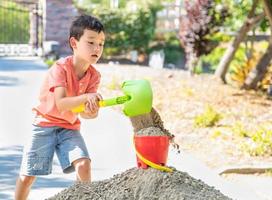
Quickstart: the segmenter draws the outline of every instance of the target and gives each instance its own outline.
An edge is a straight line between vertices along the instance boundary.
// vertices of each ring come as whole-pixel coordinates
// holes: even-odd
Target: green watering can
[[[112,106],[120,104],[124,104],[123,113],[127,116],[131,117],[148,113],[151,111],[152,105],[153,95],[150,83],[146,80],[142,79],[140,80],[130,80],[123,82],[122,87],[122,91],[123,91],[125,95],[109,99],[106,99],[98,102],[100,107]],[[83,112],[84,110],[84,105],[80,105],[80,106],[73,109],[72,108],[72,112],[77,113]]]

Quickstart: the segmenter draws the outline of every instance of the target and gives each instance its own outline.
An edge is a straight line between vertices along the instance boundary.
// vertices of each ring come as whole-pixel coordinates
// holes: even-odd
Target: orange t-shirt
[[[55,100],[54,95],[54,89],[57,87],[65,87],[67,96],[75,96],[80,95],[86,93],[93,93],[97,92],[98,86],[100,82],[100,74],[94,67],[90,65],[84,76],[79,81],[73,68],[72,59],[73,61],[73,56],[69,56],[59,60],[50,68],[41,88],[39,98],[40,104],[32,110],[36,111],[36,115],[34,123],[41,126],[48,127],[57,126],[69,129],[78,130],[80,129],[80,121],[77,115],[71,111],[67,111],[61,112],[57,109]]]

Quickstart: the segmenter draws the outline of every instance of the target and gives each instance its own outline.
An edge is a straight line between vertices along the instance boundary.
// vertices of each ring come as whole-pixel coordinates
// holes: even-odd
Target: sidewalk
[[[13,193],[21,159],[21,155],[23,146],[31,132],[31,122],[32,116],[31,109],[37,102],[36,98],[38,94],[40,85],[42,81],[47,68],[38,60],[6,60],[0,59],[0,199],[8,200],[13,199]],[[136,166],[135,154],[133,149],[132,140],[133,132],[128,118],[109,108],[102,108],[98,118],[93,120],[83,120],[82,125],[82,132],[89,150],[90,155],[92,159],[92,180],[100,180],[112,177],[115,173],[120,173],[128,169]],[[209,185],[214,187],[226,195],[238,200],[262,200],[262,198],[256,195],[254,188],[244,185],[234,184],[233,182],[225,180],[187,153],[176,154],[174,151],[170,151],[168,165],[173,166],[179,170],[188,172],[192,176],[203,181]],[[76,174],[63,175],[58,165],[58,161],[54,158],[53,174],[49,176],[43,176],[38,178],[34,185],[30,195],[30,200],[35,200],[44,199],[51,196],[72,184]]]

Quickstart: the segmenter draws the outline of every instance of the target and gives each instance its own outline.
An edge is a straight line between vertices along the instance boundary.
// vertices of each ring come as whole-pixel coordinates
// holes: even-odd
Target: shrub
[[[234,126],[232,127],[232,131],[234,135],[241,137],[250,137],[251,135],[251,133],[247,130],[245,129],[244,125],[240,122],[236,122]]]
[[[211,127],[213,126],[222,119],[222,115],[216,111],[215,112],[214,108],[209,105],[207,106],[206,106],[205,110],[202,114],[198,115],[194,118],[194,125],[198,127]]]
[[[234,62],[231,66],[230,73],[230,77],[232,81],[236,82],[239,86],[243,85],[243,84],[247,77],[249,73],[258,63],[264,52],[262,51],[267,48],[268,44],[267,42],[258,42],[258,43],[254,45],[254,50],[251,56],[248,60],[244,54],[244,59],[240,59],[239,61]],[[270,65],[264,77],[257,86],[262,90],[266,90],[267,89],[270,84],[271,86],[272,65]]]
[[[180,42],[176,35],[174,34],[168,33],[170,34],[165,34],[162,36],[158,36],[158,37],[154,39],[153,44],[150,45],[150,47],[147,52],[149,54],[153,51],[162,50],[164,51],[165,57],[165,64],[167,64],[171,63],[176,65],[180,63],[178,63],[183,57],[184,59],[184,53],[183,49],[180,44]]]
[[[242,150],[246,151],[248,153],[253,156],[272,156],[272,130],[266,129],[268,128],[261,127],[254,133],[248,141],[243,143],[241,146]]]
[[[146,53],[149,46],[150,41],[153,39],[155,31],[156,13],[156,9],[151,8],[147,9],[141,9],[136,12],[132,13],[124,9],[115,9],[111,10],[107,9],[102,9],[98,8],[88,12],[91,12],[98,17],[103,23],[106,29],[107,39],[105,45],[105,49],[104,56],[119,55],[127,52],[131,50],[136,50],[142,53]]]

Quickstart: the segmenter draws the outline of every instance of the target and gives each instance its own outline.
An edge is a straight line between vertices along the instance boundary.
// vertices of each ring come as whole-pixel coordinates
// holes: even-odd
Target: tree
[[[247,35],[247,33],[263,19],[264,15],[263,13],[256,16],[255,13],[257,6],[259,0],[254,0],[250,11],[244,23],[238,32],[236,36],[229,45],[225,53],[216,70],[215,75],[221,79],[225,84],[226,82],[225,77],[228,70],[230,64],[240,44],[245,38]]]
[[[219,10],[215,10],[215,1],[211,0],[185,0],[184,5],[185,5],[186,15],[181,18],[180,23],[180,29],[179,33],[181,44],[185,50],[186,56],[186,67],[192,74],[197,63],[198,59],[201,55],[206,54],[212,51],[216,46],[218,44],[208,39],[207,40],[207,36],[215,33],[219,31],[219,27],[227,16],[227,11],[224,6]]]
[[[263,5],[264,7],[264,11],[267,18],[268,18],[270,29],[269,45],[266,51],[262,57],[261,58],[257,65],[249,74],[243,86],[243,88],[248,89],[256,89],[257,87],[258,82],[262,80],[263,79],[265,74],[267,71],[267,69],[272,58],[272,8],[271,1],[269,0],[262,0]]]

